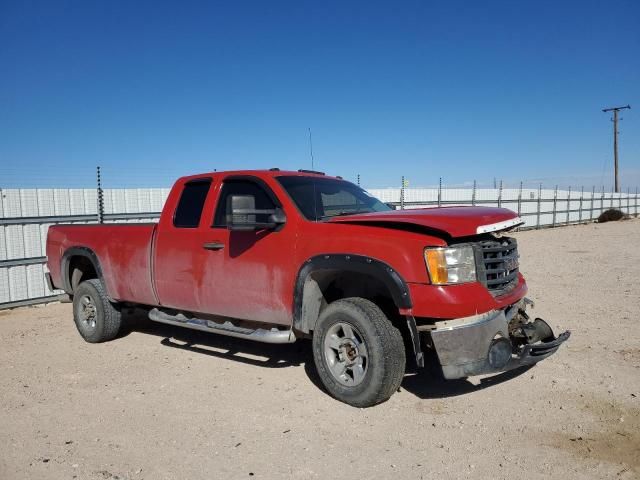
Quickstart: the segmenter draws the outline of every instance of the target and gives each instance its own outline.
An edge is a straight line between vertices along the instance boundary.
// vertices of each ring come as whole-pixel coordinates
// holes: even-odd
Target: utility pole
[[[620,190],[619,185],[618,162],[618,127],[617,129],[618,121],[618,112],[625,109],[630,109],[630,105],[626,105],[628,106],[612,107],[601,110],[606,113],[607,112],[613,111],[613,119],[614,149],[614,179],[615,191],[617,194]]]

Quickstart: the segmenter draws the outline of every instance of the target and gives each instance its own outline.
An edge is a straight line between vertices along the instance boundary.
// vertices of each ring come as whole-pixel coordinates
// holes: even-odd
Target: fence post
[[[595,184],[592,189],[592,193],[590,205],[590,215],[589,220],[591,221],[593,220],[593,216],[595,197]]]
[[[630,215],[630,205],[629,201],[630,193],[630,187],[628,187],[627,192],[627,210],[626,214],[629,215]]]
[[[613,193],[614,187],[613,189],[612,187],[611,192],[609,192],[609,208],[611,209],[613,208],[614,196],[614,191]]]
[[[557,201],[557,199],[558,185],[555,186],[553,201],[553,208],[552,223],[552,227],[555,227],[556,221]]]
[[[523,182],[521,181],[520,183],[518,196],[517,207],[517,213],[519,217],[521,214],[521,204],[522,198]]]
[[[620,211],[622,208],[622,198],[620,192],[618,192],[619,208]]]
[[[583,200],[584,190],[584,186],[581,186],[581,192],[579,202],[579,218],[578,223],[582,223],[582,218]]]
[[[637,218],[638,214],[638,187],[636,187],[635,197],[634,201],[635,207],[635,215]]]
[[[567,225],[569,224],[571,207],[571,187],[570,185],[568,189],[567,206],[566,219],[565,224]]]
[[[538,193],[537,210],[537,214],[536,229],[540,229],[540,223],[541,205],[541,201],[542,183],[540,183],[539,186]]]
[[[504,181],[500,180],[498,196],[498,207],[500,208],[502,204],[503,183],[503,182]]]
[[[82,214],[87,214],[86,197],[86,191],[83,187],[82,192]]]
[[[19,212],[20,212],[19,216],[22,217],[26,216],[25,208],[24,210],[23,205],[23,200],[22,202],[23,194],[23,189],[18,189],[18,200]],[[20,229],[22,239],[22,243],[23,251],[26,257],[27,247],[27,242],[26,238],[24,224]]]
[[[475,206],[476,198],[476,180],[473,181],[472,199],[472,206]]]
[[[360,174],[357,174],[357,185],[360,186]]]
[[[600,213],[601,215],[604,211],[604,201],[605,197],[604,186],[602,186],[601,200],[601,204]]]
[[[440,177],[439,180],[438,195],[437,206],[440,207],[441,205],[442,186],[442,177]]]
[[[401,182],[400,203],[400,209],[402,210],[404,209],[405,195],[405,178],[403,175],[401,178]]]
[[[7,275],[8,280],[6,284],[7,286],[7,292],[8,300],[10,301],[14,300],[12,289],[12,284],[11,280],[8,276],[9,276],[9,271],[7,268]],[[4,241],[5,251],[7,255],[9,252],[9,236],[5,226],[4,231]],[[4,211],[4,202],[2,199],[3,209],[3,216],[6,215],[6,211]],[[20,205],[20,211],[18,216],[23,216]],[[24,229],[22,236],[24,240]],[[2,190],[0,190],[0,193],[2,193]],[[20,192],[19,197],[20,199]],[[1,197],[4,198],[4,196]]]
[[[0,188],[0,218],[7,216],[4,201],[4,193],[2,188]],[[3,235],[4,239],[4,251],[8,253],[9,251],[9,238],[8,240],[9,235],[7,235],[5,230]],[[11,281],[8,281],[6,285],[7,285],[7,297],[10,302],[13,299],[11,289]]]
[[[101,185],[101,175],[100,166],[97,166],[97,205],[98,223],[102,224],[104,221],[104,210],[103,191]]]
[[[43,241],[42,234],[43,236],[42,228],[38,227],[38,235],[39,243],[38,250],[41,252],[40,255],[46,255],[46,249],[46,245],[43,249]],[[36,209],[36,213],[38,217],[41,215],[40,200],[39,193],[39,189],[37,188],[35,189]],[[71,199],[70,189],[68,189],[69,193],[69,213],[72,214]],[[47,287],[44,287],[44,294],[46,295],[47,291]]]

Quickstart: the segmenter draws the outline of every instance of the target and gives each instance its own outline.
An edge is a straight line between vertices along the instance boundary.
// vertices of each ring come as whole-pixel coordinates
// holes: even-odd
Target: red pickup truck
[[[147,309],[150,320],[231,336],[272,343],[288,343],[310,336],[316,369],[329,394],[342,401],[361,408],[385,401],[398,389],[405,371],[407,351],[422,368],[428,348],[434,351],[445,378],[452,379],[507,370],[537,362],[553,354],[569,336],[569,331],[557,337],[542,319],[529,320],[526,282],[519,272],[516,240],[502,233],[522,223],[515,213],[503,208],[461,207],[395,210],[348,181],[311,171],[286,171],[274,170],[217,172],[180,178],[172,189],[158,223],[140,224],[52,225],[47,237],[48,281],[52,288],[61,288],[73,298],[73,315],[79,333],[88,343],[115,339],[121,326],[121,308],[133,306]]]

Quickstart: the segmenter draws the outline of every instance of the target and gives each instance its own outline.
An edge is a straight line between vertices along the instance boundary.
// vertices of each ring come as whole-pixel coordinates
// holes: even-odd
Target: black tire
[[[98,279],[91,279],[80,283],[74,292],[73,305],[74,320],[79,333],[88,343],[98,343],[108,341],[116,337],[120,328],[122,321],[121,313],[118,307],[109,301],[103,283]]]
[[[312,339],[314,362],[320,378],[329,393],[335,398],[350,405],[358,407],[368,407],[387,401],[399,387],[402,381],[406,364],[405,348],[401,333],[388,319],[378,306],[366,299],[354,297],[335,301],[322,312],[317,322]],[[347,333],[350,329],[353,334],[352,341]],[[339,348],[334,348],[336,340],[341,344]],[[349,362],[357,362],[352,367],[348,367]],[[346,367],[343,375],[337,374]],[[364,342],[363,354],[359,353]],[[339,334],[342,330],[343,336]],[[365,366],[360,364],[366,362]]]

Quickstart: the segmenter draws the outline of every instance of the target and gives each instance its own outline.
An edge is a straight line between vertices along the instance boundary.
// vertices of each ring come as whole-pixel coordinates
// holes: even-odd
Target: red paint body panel
[[[340,217],[335,217],[330,220],[331,223],[404,223],[422,226],[427,228],[444,232],[453,237],[462,237],[476,235],[477,227],[501,222],[517,218],[517,214],[510,210],[502,208],[484,207],[479,206],[471,207],[460,207],[452,206],[448,207],[397,210],[385,212],[365,213]]]
[[[47,240],[47,249],[48,265],[54,284],[60,288],[63,284],[60,271],[62,255],[71,247],[88,247],[95,253],[99,260],[108,294],[115,300],[151,305],[157,302],[151,285],[151,244],[155,228],[155,224],[124,224],[90,225],[73,224],[75,225],[55,225],[50,227]]]
[[[437,286],[413,283],[408,284],[413,306],[407,313],[417,317],[450,318],[462,318],[486,312],[491,310],[504,308],[516,302],[525,296],[527,292],[527,286],[523,277],[519,274],[519,282],[516,288],[507,294],[500,297],[493,297],[483,285],[478,282],[458,285]]]
[[[425,246],[446,246],[445,239],[419,231],[397,228],[398,224],[408,223],[453,236],[475,235],[476,227],[515,218],[515,213],[505,209],[474,207],[451,207],[352,215],[315,223],[305,219],[277,180],[277,176],[309,176],[309,173],[273,171],[237,171],[212,173],[180,178],[169,195],[158,225],[115,224],[99,225],[61,225],[50,227],[47,242],[48,265],[54,285],[62,287],[61,257],[69,247],[80,246],[91,249],[99,259],[108,293],[115,300],[287,325],[293,320],[294,291],[298,272],[308,259],[322,254],[352,254],[380,260],[394,269],[409,286],[412,308],[402,312],[422,317],[449,318],[473,315],[512,304],[525,295],[526,285],[521,275],[519,285],[506,296],[495,298],[479,283],[441,287],[430,285],[423,255]],[[237,175],[255,177],[266,184],[281,203],[287,219],[282,229],[242,232],[212,226],[218,198],[224,179]],[[173,227],[173,215],[186,182],[202,178],[213,179],[199,225],[196,229]],[[225,248],[215,251],[204,249],[203,243],[220,242]]]

